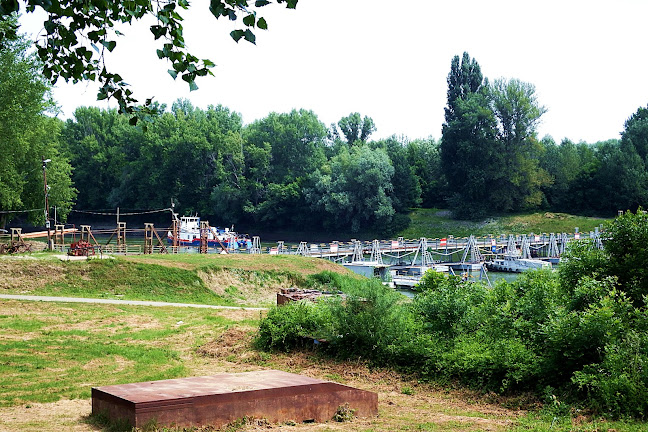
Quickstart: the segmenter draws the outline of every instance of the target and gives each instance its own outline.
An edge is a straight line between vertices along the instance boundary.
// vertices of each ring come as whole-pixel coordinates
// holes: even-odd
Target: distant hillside
[[[458,237],[465,237],[470,235],[483,236],[491,234],[497,235],[502,234],[551,233],[573,232],[577,226],[580,232],[587,232],[592,231],[609,219],[578,216],[561,213],[542,212],[493,217],[478,221],[461,221],[451,219],[449,211],[440,209],[417,209],[410,212],[411,225],[397,235],[407,238],[442,238],[451,235]]]

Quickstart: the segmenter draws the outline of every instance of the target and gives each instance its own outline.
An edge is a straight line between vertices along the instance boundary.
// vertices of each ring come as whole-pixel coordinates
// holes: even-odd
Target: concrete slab
[[[154,422],[159,426],[170,426],[185,427],[210,425],[219,427],[243,417],[264,418],[273,423],[291,420],[297,422],[311,421],[322,422],[330,420],[339,407],[348,403],[350,408],[356,410],[355,415],[361,417],[377,416],[377,394],[332,382],[324,381],[281,371],[267,370],[260,371],[126,384],[92,388],[92,414],[105,414],[113,421],[126,421],[135,427],[141,427],[150,422]]]

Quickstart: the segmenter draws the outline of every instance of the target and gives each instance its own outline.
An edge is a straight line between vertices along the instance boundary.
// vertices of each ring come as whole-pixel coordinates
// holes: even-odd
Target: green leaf
[[[101,44],[106,47],[109,51],[110,52],[112,52],[116,46],[116,42],[114,41],[102,41]]]
[[[138,117],[136,116],[134,116],[129,119],[129,124],[132,126],[136,126],[138,122]]]
[[[230,35],[237,43],[244,35],[244,31],[239,29],[240,30],[233,30],[230,34]]]
[[[204,67],[209,68],[211,68],[215,66],[215,63],[208,59],[204,59],[202,60]]]
[[[249,42],[253,44],[255,44],[256,38],[253,32],[248,29],[244,31],[244,38]]]
[[[255,1],[255,7],[262,7],[267,5],[270,4],[270,1],[264,0],[259,0]]]
[[[193,91],[198,90],[198,86],[196,84],[194,80],[190,80],[189,83],[190,91]]]
[[[57,27],[57,24],[54,22],[49,20],[44,22],[44,26],[47,33],[48,34],[53,34],[55,31]]]
[[[0,15],[3,15],[2,16],[11,14],[13,12],[18,12],[19,10],[19,5],[17,0],[3,0],[1,1],[0,2]]]
[[[243,18],[243,22],[246,26],[250,27],[254,27],[256,20],[256,18],[254,14],[249,14]]]
[[[169,69],[168,72],[174,80],[177,78],[177,72],[175,70]]]
[[[257,27],[264,30],[267,30],[267,24],[266,20],[262,17],[258,19],[257,23]]]
[[[167,28],[159,25],[153,25],[149,27],[151,32],[155,36],[155,40],[156,40],[163,36],[167,33]]]

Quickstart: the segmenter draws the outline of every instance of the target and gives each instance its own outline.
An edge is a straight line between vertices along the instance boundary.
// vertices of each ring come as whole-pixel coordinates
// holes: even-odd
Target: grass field
[[[415,209],[409,215],[412,221],[409,227],[397,235],[407,238],[443,238],[451,235],[458,237],[510,234],[549,233],[573,233],[578,226],[580,232],[589,232],[604,223],[607,219],[578,216],[560,213],[545,212],[513,215],[487,219],[479,221],[460,221],[451,219],[450,214],[447,210],[433,209]]]
[[[29,257],[5,257],[0,260],[0,293],[38,295],[159,301],[234,306],[269,306],[275,302],[276,294],[280,288],[303,285],[307,276],[327,270],[349,273],[344,268],[325,260],[295,256],[194,254],[130,256],[103,260],[61,261],[51,254],[39,253]]]
[[[268,425],[264,422],[241,422],[227,431],[256,431],[274,429],[285,431],[517,431],[645,431],[645,424],[629,422],[610,422],[578,416],[560,415],[551,410],[528,412],[528,408],[538,408],[537,401],[524,395],[506,398],[490,394],[481,394],[450,386],[437,386],[420,382],[414,377],[405,377],[388,370],[369,366],[362,361],[340,362],[322,357],[314,350],[289,354],[257,352],[250,345],[260,316],[258,312],[237,310],[213,311],[177,308],[148,308],[128,306],[65,304],[1,301],[0,306],[0,395],[0,431],[54,431],[69,430],[85,432],[109,429],[90,417],[89,389],[94,386],[187,376],[195,376],[266,369],[277,369],[337,382],[379,393],[379,414],[377,418],[357,419],[344,423]]]
[[[556,403],[544,405],[529,395],[502,396],[476,393],[451,384],[437,385],[421,382],[414,376],[404,376],[360,360],[341,362],[323,356],[313,350],[287,354],[256,351],[251,343],[263,313],[240,310],[219,310],[28,302],[0,300],[0,431],[110,431],[90,416],[90,387],[159,379],[267,369],[277,369],[335,381],[379,394],[379,417],[342,423],[269,425],[261,421],[239,422],[224,431],[346,431],[369,432],[408,431],[526,431],[632,432],[648,430],[643,422],[613,422],[587,416]],[[310,275],[326,270],[346,272],[343,268],[324,260],[294,256],[244,255],[202,255],[194,254],[131,256],[101,261],[62,262],[48,252],[0,259],[0,293],[11,293],[166,301],[223,305],[270,306],[278,288],[304,284]],[[572,224],[585,233],[604,220],[552,214],[526,215],[476,223],[450,221],[442,210],[421,210],[414,213],[412,229],[426,230],[403,235],[410,238],[456,236],[525,232],[573,232]]]

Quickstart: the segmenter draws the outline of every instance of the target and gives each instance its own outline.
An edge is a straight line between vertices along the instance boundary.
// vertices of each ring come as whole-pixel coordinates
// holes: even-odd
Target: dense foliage
[[[544,270],[525,273],[514,282],[499,281],[493,288],[432,272],[426,274],[413,301],[408,303],[398,294],[374,281],[345,283],[329,278],[328,283],[348,294],[348,299],[317,303],[295,303],[273,309],[261,323],[257,342],[263,348],[287,350],[302,346],[314,338],[326,340],[325,352],[343,358],[359,358],[417,373],[423,378],[440,381],[458,381],[473,388],[500,393],[532,392],[549,402],[566,402],[600,415],[615,417],[631,416],[643,419],[648,415],[648,314],[646,303],[648,256],[645,245],[648,238],[648,214],[641,212],[634,214],[628,212],[606,226],[609,239],[600,251],[585,241],[571,249],[556,273]]]
[[[311,110],[294,110],[289,113],[273,113],[244,127],[240,115],[222,106],[211,106],[204,110],[194,107],[187,101],[178,101],[169,109],[161,107],[162,114],[152,117],[146,129],[130,127],[128,118],[114,110],[79,108],[65,126],[63,135],[74,166],[74,179],[79,189],[78,208],[88,210],[116,208],[165,208],[173,200],[179,213],[197,212],[204,217],[213,217],[228,224],[245,222],[256,227],[286,227],[306,229],[334,229],[390,231],[408,224],[404,213],[424,200],[432,205],[443,197],[444,182],[434,175],[439,172],[438,144],[433,139],[412,141],[393,139],[365,142],[372,130],[373,120],[355,113],[339,122],[350,128],[357,128],[357,137],[349,142],[333,135]]]
[[[114,51],[123,33],[116,28],[125,23],[131,24],[153,18],[155,23],[149,27],[155,40],[160,42],[156,51],[158,58],[168,60],[172,67],[167,71],[174,80],[179,76],[189,85],[190,90],[197,90],[196,78],[210,74],[214,63],[208,59],[201,60],[189,52],[185,44],[182,13],[191,7],[189,0],[144,0],[91,2],[75,0],[51,1],[25,0],[23,11],[30,13],[40,9],[47,17],[43,24],[45,33],[36,43],[43,75],[54,84],[59,78],[76,83],[80,81],[97,81],[101,86],[97,96],[98,100],[113,98],[118,102],[120,112],[145,116],[156,112],[152,97],[139,107],[132,91],[119,73],[109,68],[105,53]],[[215,19],[226,18],[236,22],[240,17],[243,28],[233,30],[229,35],[237,42],[242,39],[252,43],[256,42],[255,29],[267,30],[267,21],[257,13],[258,9],[273,2],[269,0],[256,0],[253,5],[247,0],[210,0],[208,9]],[[21,9],[18,0],[0,0],[0,23],[7,24],[0,27],[0,49],[17,38],[18,23],[14,18]],[[287,8],[295,8],[298,0],[276,0],[277,4],[285,3]],[[135,125],[139,117],[133,116],[130,121]]]
[[[496,82],[488,95],[483,89],[455,102],[452,113],[457,119],[445,128],[442,143],[430,138],[411,141],[404,137],[368,140],[374,122],[355,113],[341,120],[351,138],[347,140],[335,124],[328,129],[311,110],[274,113],[245,126],[239,114],[219,105],[202,110],[181,99],[152,118],[146,129],[130,127],[128,118],[113,111],[80,107],[63,128],[64,143],[72,159],[74,183],[79,190],[77,208],[85,210],[124,208],[164,208],[173,200],[181,213],[195,212],[222,223],[245,223],[258,229],[289,227],[299,229],[393,232],[407,226],[410,207],[451,207],[458,217],[473,217],[500,212],[536,209],[589,214],[612,214],[621,209],[635,209],[648,199],[648,178],[644,158],[638,153],[648,122],[643,108],[628,121],[622,139],[592,144],[564,141],[557,145],[549,136],[539,141],[522,131],[537,119],[537,112],[519,120],[522,126],[505,123],[507,105],[514,96],[502,96],[496,113],[492,108],[494,92],[532,95],[532,88],[518,81]]]
[[[59,137],[62,125],[60,121],[47,115],[54,110],[54,104],[50,96],[50,86],[41,76],[37,59],[29,53],[29,42],[23,38],[6,42],[0,49],[0,229],[15,215],[24,210],[34,210],[24,214],[29,221],[36,223],[44,223],[45,194],[43,172],[44,160],[50,159],[46,173],[50,187],[48,194],[49,203],[53,207],[57,207],[62,217],[69,212],[75,197],[75,192],[71,180],[71,168],[65,154],[61,149]],[[0,21],[0,31],[10,23]]]
[[[545,109],[539,104],[533,85],[514,79],[498,79],[491,83],[483,77],[479,64],[466,53],[452,60],[448,83],[448,99],[442,140],[426,139],[410,140],[405,136],[371,140],[376,127],[372,119],[355,111],[327,128],[312,111],[302,109],[284,113],[273,113],[244,126],[241,115],[221,105],[200,109],[181,99],[169,107],[157,105],[145,128],[131,126],[130,117],[115,111],[81,106],[66,123],[43,116],[48,107],[47,84],[38,74],[38,63],[24,52],[26,42],[5,41],[1,51],[6,67],[0,91],[3,103],[2,144],[21,143],[16,152],[0,152],[0,158],[14,158],[0,163],[0,225],[5,224],[16,211],[43,208],[37,160],[51,158],[50,205],[58,207],[63,218],[74,203],[79,211],[101,211],[118,207],[139,210],[168,208],[173,200],[180,214],[196,213],[218,224],[236,224],[256,230],[286,228],[295,230],[380,233],[386,235],[402,230],[409,224],[408,212],[415,207],[451,208],[456,218],[476,218],[495,213],[537,210],[604,215],[645,205],[648,198],[648,108],[641,108],[627,120],[621,139],[591,144],[564,140],[558,145],[550,136],[538,140],[535,128]],[[10,64],[21,57],[31,62],[27,70]],[[29,163],[21,153],[31,146]],[[39,126],[27,126],[31,119],[37,119]],[[29,71],[22,79],[17,76],[20,70]],[[40,221],[36,212],[30,220]]]

